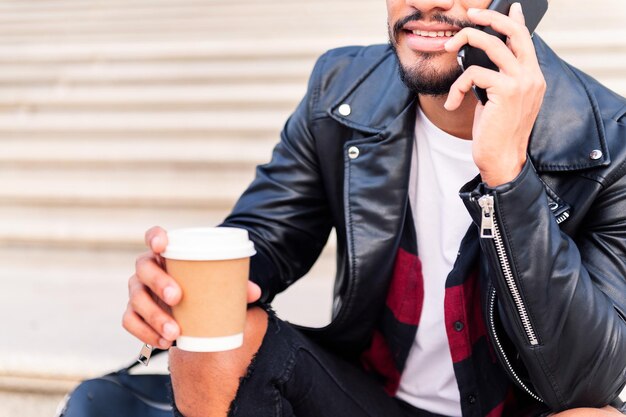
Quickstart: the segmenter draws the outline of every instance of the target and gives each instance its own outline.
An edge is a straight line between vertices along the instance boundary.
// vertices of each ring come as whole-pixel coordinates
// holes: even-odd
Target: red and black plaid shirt
[[[480,247],[477,233],[473,226],[463,240],[456,263],[447,278],[444,306],[446,330],[456,378],[460,392],[463,417],[507,417],[533,415],[527,410],[536,408],[536,404],[529,403],[530,398],[514,387],[498,362],[492,346],[488,340],[482,306],[478,264]],[[389,395],[395,395],[410,350],[419,326],[424,297],[424,289],[421,262],[419,258],[411,210],[407,210],[400,246],[397,253],[391,282],[386,299],[386,305],[373,336],[372,343],[362,356],[361,360],[364,367],[380,379]]]

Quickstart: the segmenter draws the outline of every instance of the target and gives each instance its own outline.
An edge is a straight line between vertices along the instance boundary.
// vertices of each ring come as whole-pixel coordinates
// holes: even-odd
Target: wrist
[[[489,187],[492,188],[511,182],[520,174],[526,162],[526,157],[524,160],[514,164],[507,164],[503,166],[490,167],[490,169],[479,169],[482,181]]]

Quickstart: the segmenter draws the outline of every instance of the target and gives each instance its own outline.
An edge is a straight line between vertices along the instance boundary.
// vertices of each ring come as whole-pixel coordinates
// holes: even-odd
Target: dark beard
[[[462,73],[460,66],[453,68],[444,73],[437,72],[432,66],[428,65],[428,61],[438,54],[443,54],[443,52],[429,53],[424,53],[421,61],[417,62],[411,67],[405,67],[400,61],[394,44],[390,40],[390,44],[396,56],[400,78],[412,93],[419,95],[441,96],[447,95],[452,85]]]
[[[412,21],[419,21],[424,18],[423,13],[417,9],[413,14],[407,16],[395,23],[392,28],[388,26],[389,43],[395,53],[398,64],[399,74],[402,81],[413,94],[437,96],[447,95],[452,85],[462,73],[461,67],[457,66],[443,73],[437,71],[428,61],[445,52],[422,53],[422,59],[416,62],[411,66],[404,66],[400,60],[395,45],[399,34],[405,24]],[[431,20],[456,26],[461,28],[474,26],[471,22],[455,19],[442,14],[436,14],[431,16]]]

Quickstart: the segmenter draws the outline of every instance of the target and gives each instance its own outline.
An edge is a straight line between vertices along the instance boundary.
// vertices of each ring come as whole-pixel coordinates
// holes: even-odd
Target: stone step
[[[251,83],[262,84],[299,83],[304,86],[314,63],[314,58],[293,58],[287,57],[282,59],[242,59],[236,62],[208,59],[204,61],[157,62],[139,63],[109,62],[61,63],[43,63],[36,66],[7,63],[0,65],[0,87],[16,88],[20,86],[55,85],[140,85],[165,84],[169,85],[228,84],[246,85]]]
[[[226,110],[255,109],[267,111],[277,109],[287,111],[292,110],[305,92],[305,87],[302,83],[292,84],[286,82],[277,85],[253,83],[245,84],[171,86],[167,85],[131,86],[75,86],[59,85],[47,87],[13,88],[8,87],[0,89],[0,109],[6,110],[21,109],[34,112],[42,112],[73,111],[79,113],[102,110],[119,112],[140,111],[171,111]]]
[[[54,167],[71,169],[79,167],[135,168],[140,171],[148,166],[173,169],[183,166],[201,168],[238,167],[244,172],[251,172],[254,166],[268,161],[273,147],[278,140],[276,136],[251,138],[230,138],[226,140],[219,138],[181,138],[174,140],[170,138],[134,138],[130,137],[100,138],[57,138],[53,140],[48,138],[4,138],[0,140],[2,151],[0,155],[0,165],[29,170]]]
[[[201,208],[177,207],[173,208],[143,207],[111,207],[56,205],[12,205],[5,203],[0,208],[0,217],[12,220],[0,223],[0,246],[25,245],[73,250],[82,248],[127,250],[138,253],[145,250],[143,238],[145,232],[153,226],[158,225],[168,230],[177,228],[213,226],[219,224],[229,212],[229,207],[213,208]]]
[[[176,41],[127,42],[78,43],[66,42],[52,48],[47,43],[0,44],[0,64],[23,64],[91,62],[97,63],[106,62],[159,62],[213,60],[244,60],[283,58],[296,59],[308,58],[313,60],[327,49],[341,45],[379,43],[386,42],[386,38],[381,36],[357,37],[343,37],[339,45],[335,36],[321,35],[316,37],[300,38],[274,38],[269,42],[257,36],[244,42],[236,39],[224,40],[208,39]]]
[[[127,1],[121,0],[93,0],[87,4],[78,0],[50,0],[32,3],[15,0],[5,0],[0,5],[0,11],[10,16],[23,17],[42,14],[46,15],[51,14],[68,12],[73,13],[82,11],[87,14],[92,13],[96,10],[103,13],[117,13],[124,11],[131,13],[148,13],[161,10],[165,10],[170,12],[182,10],[198,11],[206,9],[219,8],[236,11],[241,10],[253,10],[269,12],[279,10],[291,5],[308,9],[317,6],[322,16],[331,8],[349,8],[360,7],[364,9],[371,7],[381,7],[380,2],[376,0],[343,0],[339,1],[325,0],[299,0],[289,3],[285,3],[278,0],[270,0],[262,2],[251,0],[183,0],[176,2],[169,0],[131,0]]]
[[[600,7],[589,7],[589,2],[585,0],[549,0],[549,6],[547,14],[542,20],[540,28],[546,28],[548,27],[560,30],[572,30],[572,28],[580,28],[597,29],[609,27],[623,28],[623,20],[626,16],[626,9],[622,0],[603,0],[597,5]]]
[[[0,136],[5,137],[28,134],[45,136],[82,135],[87,139],[92,135],[116,135],[125,136],[146,135],[184,137],[190,136],[197,137],[204,135],[208,137],[266,137],[277,134],[287,118],[289,111],[244,110],[238,111],[216,111],[207,112],[192,111],[182,112],[136,112],[123,114],[107,112],[77,114],[60,112],[42,114],[16,111],[11,113],[0,114]]]
[[[101,29],[97,25],[87,24],[84,29],[67,32],[63,26],[57,30],[44,28],[34,25],[38,30],[27,29],[22,33],[15,31],[1,33],[4,42],[21,43],[47,42],[47,44],[64,44],[68,42],[79,42],[102,43],[113,41],[125,42],[158,39],[163,40],[176,40],[193,38],[198,39],[218,39],[224,41],[237,39],[242,42],[251,41],[260,46],[264,43],[271,43],[282,37],[277,34],[271,34],[260,32],[259,28],[247,27],[227,35],[232,25],[222,22],[221,29],[207,34],[207,30],[202,26],[185,21],[181,21],[175,26],[160,24],[155,25],[138,23],[116,28],[114,34],[108,32],[108,25],[102,25]],[[342,35],[361,43],[358,39],[372,36],[368,34],[358,35],[360,26],[342,23],[345,18],[335,22],[329,21],[315,28],[303,26],[306,22],[293,22],[284,29],[286,33],[300,32],[300,36],[314,37],[320,33],[337,32],[336,27],[342,25]],[[384,19],[376,22],[379,36],[377,42],[385,41]],[[287,17],[283,19],[263,23],[274,27],[282,26]],[[294,43],[298,43],[298,38],[291,38]],[[247,22],[243,22],[238,26],[243,26]],[[211,26],[221,26],[217,23]],[[335,46],[337,41],[335,37]]]
[[[365,25],[364,22],[379,23],[379,33],[384,33],[384,6],[376,2],[365,3],[359,7],[359,20],[347,18],[353,13],[354,7],[340,2],[320,2],[303,5],[297,1],[283,4],[258,4],[253,6],[237,3],[225,5],[207,3],[204,8],[176,9],[154,7],[146,5],[146,9],[137,9],[128,11],[123,8],[109,10],[95,7],[86,12],[81,10],[66,10],[54,12],[28,13],[19,12],[2,14],[0,18],[0,33],[5,40],[17,40],[22,37],[33,38],[45,35],[48,42],[56,38],[65,39],[83,39],[95,36],[112,35],[118,38],[122,35],[128,38],[150,35],[160,38],[194,34],[213,37],[226,38],[249,36],[266,37],[274,31],[267,29],[280,27],[283,33],[288,32],[301,36],[305,34],[311,36],[330,30],[347,35],[351,33],[364,34],[371,33],[373,25]],[[324,19],[309,20],[310,15],[324,15]]]
[[[66,169],[42,169],[34,171],[8,167],[0,169],[0,199],[5,204],[51,205],[118,207],[163,207],[224,208],[232,204],[252,180],[254,172],[243,173],[235,168],[206,169],[196,168],[160,169],[156,168],[134,169],[103,169],[77,168],[70,171]]]
[[[623,54],[626,50],[624,39],[626,39],[626,28],[622,25],[611,27],[598,22],[598,24],[594,26],[585,25],[585,29],[560,29],[550,28],[538,29],[537,32],[548,44],[553,49],[559,53],[586,52]],[[598,39],[602,39],[602,42],[598,43]]]
[[[95,7],[88,12],[77,10],[34,13],[3,13],[0,17],[0,32],[7,35],[20,33],[35,34],[41,32],[83,34],[94,32],[106,32],[113,33],[130,29],[136,32],[157,31],[160,26],[162,30],[197,28],[208,34],[220,35],[224,27],[237,28],[237,31],[268,30],[267,24],[279,24],[280,29],[289,30],[297,26],[301,31],[297,34],[312,33],[313,30],[340,26],[343,31],[353,28],[360,32],[371,30],[359,24],[365,21],[385,21],[384,7],[376,2],[364,3],[359,9],[359,19],[346,19],[355,10],[353,5],[321,1],[304,5],[297,2],[274,4],[259,4],[252,7],[235,3],[223,6],[207,4],[205,8],[180,9],[176,10],[151,7],[129,11],[122,8],[108,10]],[[308,16],[321,16],[325,19],[318,19],[305,25]]]

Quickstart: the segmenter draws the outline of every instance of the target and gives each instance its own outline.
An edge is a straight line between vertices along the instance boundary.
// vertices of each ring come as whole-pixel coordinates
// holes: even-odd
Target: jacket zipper
[[[570,217],[570,213],[567,211],[563,213],[556,217],[556,220],[557,224],[560,224],[566,220]]]
[[[502,347],[501,343],[496,331],[495,320],[494,316],[495,310],[496,293],[495,288],[492,287],[490,296],[489,315],[489,323],[494,341],[502,359],[509,373],[518,385],[523,390],[534,399],[540,402],[544,402],[541,398],[525,385],[515,371]]]
[[[477,200],[482,210],[481,219],[481,238],[493,239],[494,241],[496,252],[504,278],[515,305],[524,330],[527,336],[530,345],[538,345],[538,339],[532,325],[526,308],[523,301],[512,271],[495,215],[494,204],[494,197],[491,195],[484,195]]]

